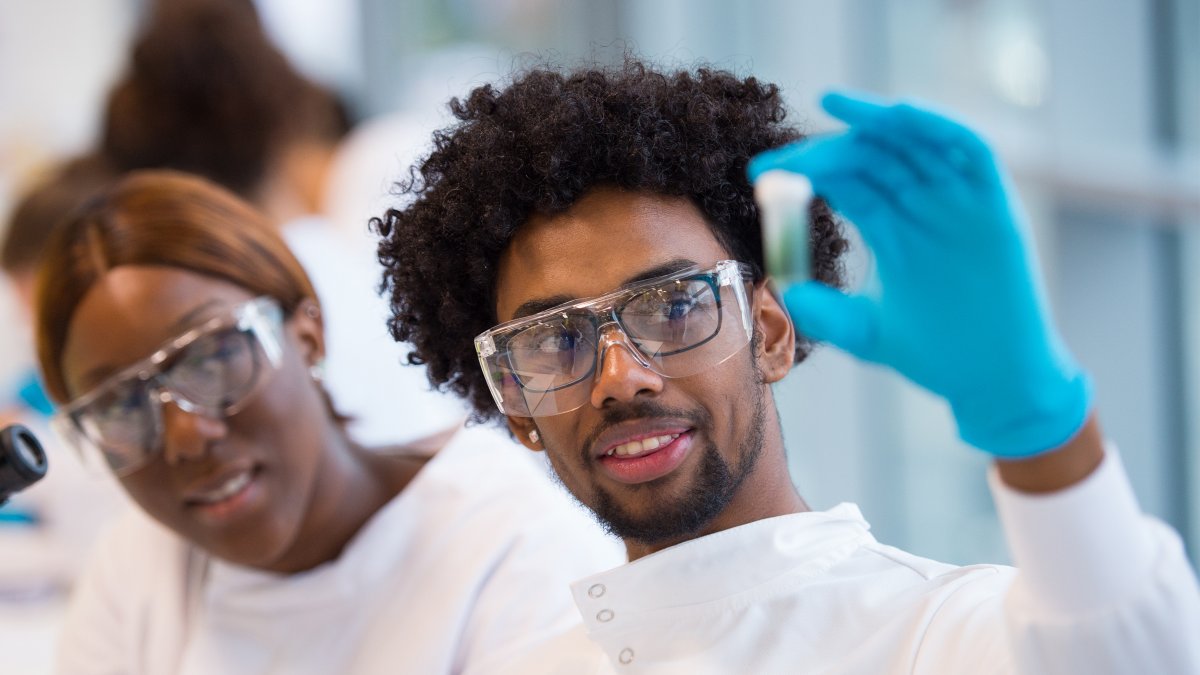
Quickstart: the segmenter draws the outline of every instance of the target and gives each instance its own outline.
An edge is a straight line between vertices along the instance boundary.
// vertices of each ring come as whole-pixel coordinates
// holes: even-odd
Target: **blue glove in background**
[[[880,288],[874,295],[848,295],[813,281],[784,289],[785,303],[800,332],[816,340],[829,342],[866,361],[888,365],[915,383],[949,400],[961,437],[972,445],[1000,457],[1020,458],[1051,450],[1070,440],[1086,421],[1092,397],[1089,379],[1064,346],[1051,321],[1040,281],[1030,233],[1015,193],[989,147],[970,130],[949,119],[910,104],[887,105],[860,95],[833,92],[822,99],[824,109],[850,126],[843,134],[797,143],[758,155],[749,166],[751,181],[769,169],[784,169],[808,176],[816,192],[856,225],[875,256]]]

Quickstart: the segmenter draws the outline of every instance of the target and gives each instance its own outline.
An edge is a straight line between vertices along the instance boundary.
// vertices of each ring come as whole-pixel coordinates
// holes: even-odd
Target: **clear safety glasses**
[[[590,399],[592,377],[610,346],[621,345],[643,366],[666,378],[688,377],[727,360],[751,341],[752,319],[748,290],[752,280],[750,267],[727,259],[706,270],[694,268],[626,287],[596,298],[566,304],[502,324],[480,334],[474,341],[480,364],[499,410],[508,416],[541,417],[569,412],[582,406]]]
[[[133,472],[161,449],[164,427],[162,407],[169,402],[186,412],[219,418],[235,414],[246,405],[270,372],[279,367],[282,351],[282,311],[274,299],[260,297],[231,308],[164,344],[149,357],[129,366],[60,409],[51,422],[63,439],[76,448],[87,463],[103,460],[118,476]]]

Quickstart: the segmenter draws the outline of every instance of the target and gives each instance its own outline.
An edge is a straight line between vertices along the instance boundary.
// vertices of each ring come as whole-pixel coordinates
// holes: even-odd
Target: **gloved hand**
[[[1069,353],[1052,325],[1041,284],[1029,231],[1015,193],[988,146],[970,130],[937,114],[908,104],[886,105],[861,96],[833,93],[821,100],[826,111],[850,125],[842,135],[804,141],[758,155],[749,166],[751,181],[766,170],[781,168],[807,175],[817,193],[856,225],[875,256],[880,288],[875,294],[849,296],[813,281],[784,289],[784,300],[801,334],[831,343],[867,361],[886,364],[919,385],[949,400],[962,439],[998,457],[1020,458],[1051,450],[1070,440],[1086,421],[1092,397],[1089,379]]]

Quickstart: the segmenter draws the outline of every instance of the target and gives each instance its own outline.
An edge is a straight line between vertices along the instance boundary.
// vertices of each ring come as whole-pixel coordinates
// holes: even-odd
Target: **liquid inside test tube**
[[[811,278],[809,244],[809,211],[813,196],[812,183],[803,175],[781,170],[772,170],[764,173],[755,181],[754,190],[759,209],[767,271],[777,284],[784,285],[805,281]]]

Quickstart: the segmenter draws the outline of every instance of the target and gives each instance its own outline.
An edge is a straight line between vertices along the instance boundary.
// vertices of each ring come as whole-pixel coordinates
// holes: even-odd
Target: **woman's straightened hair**
[[[60,403],[71,398],[60,364],[73,314],[85,295],[108,271],[121,266],[164,266],[182,269],[230,282],[256,295],[274,297],[289,318],[304,299],[318,300],[311,281],[272,223],[247,203],[207,180],[174,171],[156,170],[131,173],[83,208],[58,231],[46,249],[35,290],[36,344],[47,391]]]

